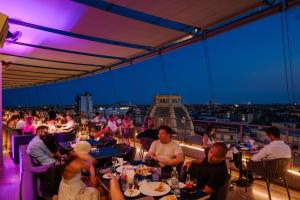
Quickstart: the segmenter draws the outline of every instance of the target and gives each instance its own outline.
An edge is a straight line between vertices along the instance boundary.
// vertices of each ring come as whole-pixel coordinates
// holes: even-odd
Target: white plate
[[[134,167],[131,165],[125,165],[121,166],[117,168],[116,169],[117,172],[122,173],[123,168],[125,168],[127,170],[133,170]]]
[[[106,174],[104,174],[103,177],[105,179],[111,179],[112,177],[112,175],[108,173]]]
[[[163,200],[172,199],[177,200],[176,196],[174,195],[168,195],[166,196],[165,196],[159,199],[159,200]]]
[[[133,189],[131,193],[130,190],[131,189],[127,189],[124,193],[125,196],[130,197],[135,197],[139,195],[140,193],[140,191],[136,189]]]
[[[149,196],[162,196],[170,192],[171,189],[169,185],[168,184],[161,182],[148,182],[143,184],[142,184],[139,189],[142,194]],[[155,190],[161,183],[163,184],[164,190],[163,192],[155,191]]]
[[[185,188],[185,184],[181,182],[179,182],[179,187],[180,189]],[[167,181],[170,186],[171,186],[171,179],[170,179]]]

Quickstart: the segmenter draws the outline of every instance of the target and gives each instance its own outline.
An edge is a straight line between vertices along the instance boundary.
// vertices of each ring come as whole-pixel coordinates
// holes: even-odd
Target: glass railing
[[[162,125],[168,125],[173,129],[175,133],[174,138],[182,143],[186,143],[190,145],[201,145],[201,137],[205,132],[207,126],[212,125],[215,129],[217,140],[223,141],[227,143],[235,143],[244,141],[251,137],[256,143],[262,146],[269,142],[268,137],[264,130],[272,126],[250,124],[241,122],[226,122],[220,121],[198,120],[181,119],[177,118],[160,117],[158,118],[153,118],[154,125],[155,129]],[[300,165],[300,128],[277,127],[281,130],[281,137],[291,148],[294,157]],[[136,115],[132,115],[131,117],[136,127],[139,131],[146,116]]]

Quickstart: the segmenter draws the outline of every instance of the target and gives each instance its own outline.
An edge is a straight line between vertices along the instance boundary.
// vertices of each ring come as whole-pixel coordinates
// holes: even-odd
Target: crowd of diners
[[[202,138],[203,147],[205,151],[205,156],[201,156],[197,159],[187,161],[182,148],[180,144],[172,138],[173,130],[167,126],[161,126],[155,129],[152,118],[147,117],[137,138],[150,138],[154,140],[145,159],[145,163],[152,165],[159,166],[170,174],[175,165],[183,178],[185,174],[191,172],[197,180],[197,188],[208,194],[212,194],[225,184],[229,179],[228,164],[232,157],[228,156],[232,149],[226,144],[217,140],[215,136],[214,127],[208,126],[206,132]],[[109,198],[119,200],[124,199],[123,193],[120,189],[119,182],[115,176],[111,174],[109,194],[101,187],[100,180],[96,175],[94,166],[95,160],[90,155],[91,147],[90,143],[83,141],[78,141],[71,152],[64,159],[64,170],[60,184],[57,198],[60,200],[103,199]],[[36,159],[41,165],[57,164],[61,163],[62,156],[52,141],[49,133],[52,127],[59,125],[67,130],[75,128],[75,123],[71,114],[58,114],[53,110],[46,112],[34,112],[30,113],[11,111],[5,111],[3,117],[9,127],[17,129],[22,129],[22,135],[32,131],[36,135],[29,143],[26,152]],[[251,170],[255,170],[259,161],[280,158],[291,158],[291,151],[289,146],[284,143],[280,138],[280,130],[274,126],[265,130],[271,142],[266,145],[255,155],[249,161],[252,167]],[[134,126],[132,122],[126,114],[123,118],[118,116],[110,116],[108,120],[101,113],[97,113],[91,121],[97,126],[102,127],[97,130],[96,138],[102,137],[105,133],[110,132],[114,135],[120,130],[125,137],[124,143],[130,145],[128,130]],[[82,171],[88,171],[89,177],[84,179]],[[80,123],[85,124],[87,120],[82,117]],[[247,170],[248,162],[243,169]]]

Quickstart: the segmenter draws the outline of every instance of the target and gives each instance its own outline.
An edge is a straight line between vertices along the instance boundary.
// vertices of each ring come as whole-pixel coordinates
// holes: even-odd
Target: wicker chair
[[[281,159],[264,160],[258,163],[250,162],[249,163],[249,167],[248,167],[251,171],[265,179],[268,191],[269,199],[271,200],[270,187],[270,180],[280,180],[284,181],[285,185],[288,195],[289,200],[291,199],[290,197],[287,180],[286,177],[288,168],[290,167],[291,162],[292,158],[279,158]]]
[[[148,152],[150,148],[152,143],[154,140],[150,138],[140,137],[142,138],[139,138],[141,145],[140,151],[139,154],[141,159],[143,160],[144,154],[147,150]]]

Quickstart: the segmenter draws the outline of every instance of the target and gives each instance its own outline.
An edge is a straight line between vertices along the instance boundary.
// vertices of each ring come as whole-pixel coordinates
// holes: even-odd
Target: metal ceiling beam
[[[2,73],[3,77],[5,75],[13,76],[22,77],[33,77],[48,78],[61,78],[56,76],[58,75],[54,76],[46,76],[36,75],[32,75],[26,74],[28,75],[24,74],[15,74],[7,73],[7,71],[3,71]],[[64,77],[60,77],[63,78],[67,76],[62,76]]]
[[[83,72],[89,72],[88,70],[84,70],[70,69],[61,68],[49,67],[45,66],[31,65],[24,64],[18,63],[11,63],[11,65],[13,65],[25,67],[31,68],[46,69],[54,70],[63,71],[68,71]]]
[[[99,43],[103,43],[112,45],[124,47],[128,48],[141,49],[150,51],[154,50],[154,48],[149,46],[142,45],[124,42],[112,40],[101,38],[90,36],[80,34],[61,30],[43,26],[30,23],[21,21],[16,19],[13,19],[9,18],[9,23],[13,24],[27,27],[44,31],[62,35],[75,38],[86,40]]]
[[[201,41],[208,38],[227,31],[242,25],[266,16],[274,14],[280,11],[283,1],[287,2],[287,7],[292,7],[300,4],[300,0],[277,0],[272,4],[264,4],[264,5],[249,11],[240,15],[227,20],[210,27],[206,30],[198,32],[200,33],[188,39],[178,42],[172,42],[162,47],[155,51],[149,52],[135,56],[128,59],[131,61],[120,61],[112,64],[104,69],[91,72],[93,74],[100,72],[106,69],[110,69],[119,66],[131,64],[135,61],[145,60],[154,56],[161,55],[161,54],[172,50],[178,48],[197,42]]]
[[[76,51],[63,49],[49,47],[38,45],[26,43],[18,42],[10,42],[10,43],[19,45],[26,46],[34,48],[38,48],[46,50],[61,52],[65,53],[76,54],[86,56],[101,58],[110,59],[123,60],[127,60],[126,58],[113,56],[103,55],[99,54],[95,54],[83,52]]]
[[[19,79],[23,81],[24,80],[39,80],[39,81],[43,80],[47,81],[50,80],[50,81],[55,79],[55,77],[53,78],[49,77],[51,78],[41,78],[37,77],[33,78],[28,76],[29,77],[24,76],[26,77],[23,76],[22,78],[14,76],[3,75],[3,79],[7,79],[5,78],[11,79],[15,79],[13,80]]]
[[[195,27],[185,24],[167,19],[148,14],[143,12],[132,9],[114,4],[109,2],[96,0],[72,0],[75,2],[88,6],[101,10],[125,17],[135,20],[154,25],[173,30],[188,33],[186,34],[191,34],[196,27]]]
[[[39,58],[31,57],[17,55],[5,53],[0,53],[0,55],[10,56],[15,57],[29,59],[43,61],[49,62],[53,62],[63,64],[70,64],[75,65],[86,66],[90,66],[102,68],[106,66],[104,65],[100,65],[90,64],[80,63],[68,62],[64,61],[52,60]]]
[[[70,76],[75,74],[56,73],[46,72],[27,71],[28,70],[19,70],[8,68],[10,69],[6,69],[2,71],[5,72],[11,72],[9,71],[15,72],[13,71],[18,72],[27,73],[42,74],[57,75],[63,75]]]

